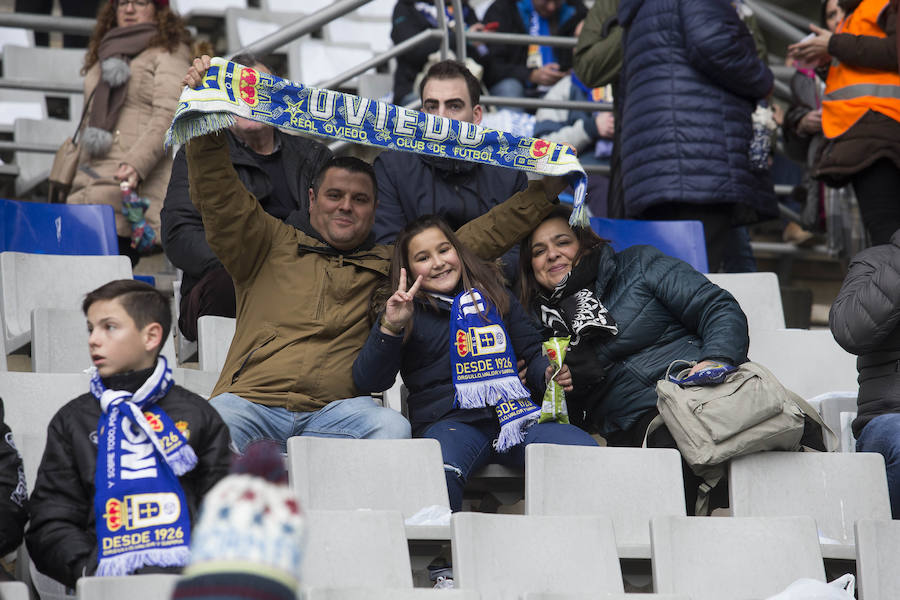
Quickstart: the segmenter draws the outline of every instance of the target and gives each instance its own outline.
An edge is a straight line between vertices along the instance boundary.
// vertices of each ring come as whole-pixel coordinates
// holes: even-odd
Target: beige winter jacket
[[[145,215],[147,222],[158,234],[161,230],[160,215],[171,170],[172,159],[163,149],[164,136],[172,120],[182,88],[181,81],[190,63],[190,51],[186,45],[181,45],[172,53],[161,47],[148,48],[130,60],[130,76],[125,101],[114,129],[112,147],[106,156],[92,159],[84,152],[67,202],[71,204],[109,204],[116,210],[117,235],[127,237],[131,235],[130,225],[121,212],[121,190],[114,176],[121,162],[134,166],[140,177],[139,195],[150,199],[150,206]],[[100,63],[93,65],[85,76],[84,97],[88,99],[99,81]]]

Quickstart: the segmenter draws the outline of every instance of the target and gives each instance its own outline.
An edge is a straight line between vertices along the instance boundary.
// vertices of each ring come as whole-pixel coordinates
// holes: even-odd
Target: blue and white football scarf
[[[235,115],[287,130],[376,147],[529,171],[542,175],[567,176],[574,189],[574,207],[570,222],[573,226],[589,227],[588,217],[584,205],[587,177],[572,148],[564,144],[483,128],[472,123],[454,120],[336,91],[314,88],[215,57],[199,89],[185,88],[166,138],[166,146],[182,144],[194,137],[223,129],[235,124]]]
[[[455,403],[459,408],[466,409],[494,406],[500,423],[500,433],[493,446],[499,452],[503,452],[523,441],[525,429],[538,419],[541,409],[530,401],[530,391],[518,379],[517,363],[511,341],[497,309],[484,299],[477,289],[472,289],[471,293],[463,291],[453,299],[450,323],[450,347],[452,377],[455,390]]]
[[[160,357],[152,374],[134,394],[127,391],[106,389],[97,371],[93,367],[90,389],[99,402],[103,411],[98,424],[98,456],[95,474],[95,516],[98,545],[98,576],[127,575],[144,566],[177,567],[189,563],[190,519],[187,502],[178,477],[193,469],[197,462],[196,454],[167,414],[154,404],[173,386],[172,373],[164,357]]]

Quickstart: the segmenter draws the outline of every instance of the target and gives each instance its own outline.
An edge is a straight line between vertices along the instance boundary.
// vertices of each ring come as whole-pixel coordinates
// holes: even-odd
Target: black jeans
[[[199,280],[190,290],[188,294],[181,297],[179,321],[178,326],[185,338],[191,341],[197,341],[197,320],[202,316],[209,315],[229,317],[234,318],[236,314],[236,300],[233,281],[223,266],[210,271]]]
[[[889,158],[881,158],[868,167],[853,175],[850,179],[859,204],[863,222],[870,237],[872,246],[889,243],[892,235],[900,226],[900,168]]]

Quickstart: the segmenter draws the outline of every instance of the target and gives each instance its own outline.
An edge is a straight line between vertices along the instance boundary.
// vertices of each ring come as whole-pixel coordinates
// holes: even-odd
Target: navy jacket
[[[381,333],[378,322],[374,325],[367,341],[353,365],[354,383],[359,390],[370,392],[383,391],[392,386],[399,371],[408,390],[408,417],[411,423],[414,436],[420,436],[428,425],[448,417],[458,421],[470,422],[497,418],[493,408],[462,410],[453,408],[454,394],[451,374],[449,326],[449,306],[444,305],[436,310],[417,298],[412,330],[406,344],[400,336]],[[527,386],[538,403],[542,397],[545,385],[544,374],[549,363],[541,352],[541,337],[517,300],[510,294],[510,309],[503,321],[513,345],[516,358],[525,360],[527,365]]]
[[[671,361],[715,359],[736,365],[745,362],[749,343],[746,317],[731,294],[715,285],[685,262],[668,256],[651,246],[634,246],[616,254],[609,245],[596,250],[601,253],[595,285],[595,295],[607,307],[619,330],[617,336],[605,336],[594,340],[595,368],[602,378],[590,397],[582,399],[588,422],[603,435],[632,427],[642,415],[657,404],[656,382],[662,379]],[[579,389],[579,373],[573,372],[575,391]]]
[[[777,217],[777,205],[768,171],[751,171],[748,153],[752,135],[751,115],[758,99],[764,98],[773,87],[773,74],[756,55],[753,38],[728,0],[620,0],[618,17],[625,30],[623,75],[622,162],[627,217],[636,217],[655,205],[675,202],[695,204],[742,204],[756,211],[757,217]]]
[[[396,151],[385,151],[376,158],[373,164],[377,179],[378,199],[373,230],[377,244],[392,244],[405,225],[423,215],[441,215],[455,231],[527,187],[528,181],[523,171],[501,167]],[[515,277],[518,261],[518,245],[503,256],[505,274],[511,282]]]

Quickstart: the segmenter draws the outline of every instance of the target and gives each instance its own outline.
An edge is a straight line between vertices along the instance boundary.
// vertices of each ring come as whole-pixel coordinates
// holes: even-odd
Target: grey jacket
[[[856,255],[852,260],[841,289],[831,309],[829,319],[831,330],[836,340],[845,350],[859,356],[857,364],[860,375],[860,392],[858,398],[858,415],[851,426],[857,437],[865,425],[874,417],[884,414],[900,412],[900,322],[900,231],[893,233],[890,243],[869,248]]]

